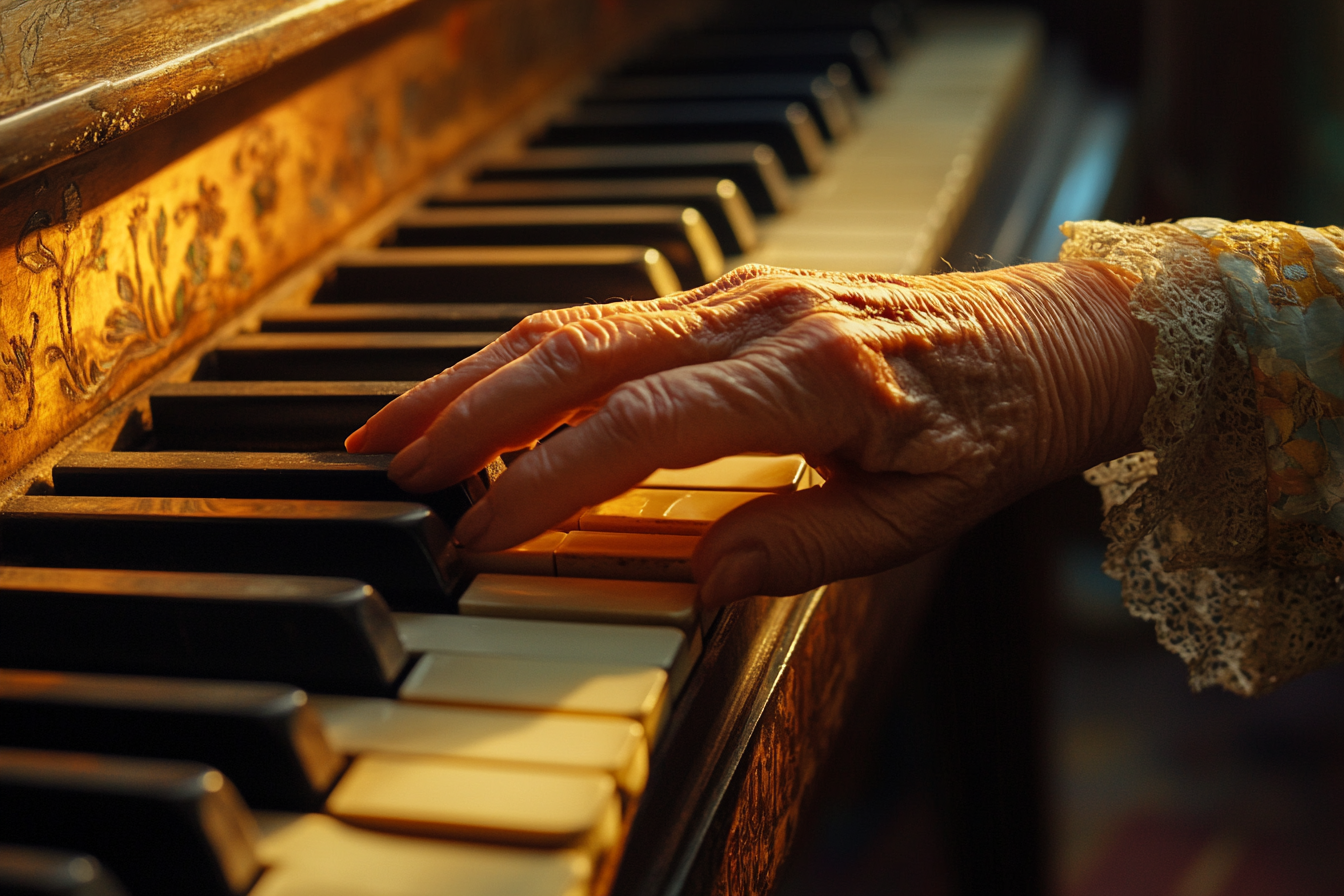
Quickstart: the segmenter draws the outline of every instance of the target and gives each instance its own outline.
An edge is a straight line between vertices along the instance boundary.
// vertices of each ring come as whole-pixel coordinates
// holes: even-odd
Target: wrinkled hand
[[[788,594],[837,579],[876,572],[928,552],[1027,491],[1136,447],[1139,424],[1153,385],[1149,371],[1152,336],[1125,311],[1131,276],[1093,263],[1065,263],[926,277],[823,274],[747,266],[697,290],[654,301],[591,305],[533,315],[486,349],[395,399],[347,441],[351,452],[396,453],[389,475],[410,491],[430,491],[466,478],[502,452],[530,446],[562,424],[575,424],[518,458],[458,524],[456,536],[468,548],[496,551],[519,543],[574,513],[633,487],[658,467],[683,468],[741,452],[801,453],[828,477],[823,487],[756,499],[720,519],[701,540],[692,562],[704,604],[715,605],[753,594]]]

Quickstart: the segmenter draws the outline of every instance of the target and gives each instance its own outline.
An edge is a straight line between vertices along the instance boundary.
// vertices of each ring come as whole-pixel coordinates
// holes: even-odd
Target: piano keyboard
[[[931,269],[951,237],[1034,60],[1037,33],[1024,19],[931,18],[923,38],[898,58],[893,31],[838,23],[808,31],[724,26],[673,41],[605,80],[518,155],[488,164],[468,186],[434,189],[375,246],[343,250],[309,305],[263,312],[258,331],[224,340],[200,361],[195,380],[154,389],[149,430],[117,451],[72,453],[54,467],[51,493],[23,496],[0,508],[0,806],[0,873],[0,889],[83,875],[91,893],[418,896],[438,893],[573,896],[610,887],[623,836],[650,780],[650,761],[716,621],[697,606],[688,563],[697,538],[721,515],[756,497],[820,484],[801,458],[737,457],[687,470],[668,470],[511,551],[460,555],[448,539],[452,523],[488,485],[484,476],[428,497],[403,494],[385,478],[388,458],[344,456],[340,440],[396,394],[480,347],[531,312],[578,302],[652,297],[699,285],[745,260],[792,266],[916,273]]]

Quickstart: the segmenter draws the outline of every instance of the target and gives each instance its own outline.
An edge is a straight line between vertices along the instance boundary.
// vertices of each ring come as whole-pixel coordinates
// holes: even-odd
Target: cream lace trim
[[[1197,233],[1222,222],[1191,220],[1189,228],[1174,224],[1131,226],[1099,222],[1067,223],[1061,259],[1097,260],[1125,268],[1142,278],[1132,293],[1131,308],[1136,317],[1155,326],[1158,334],[1153,370],[1157,391],[1147,410],[1142,433],[1147,450],[1088,470],[1087,480],[1101,487],[1106,513],[1104,529],[1111,540],[1104,571],[1121,582],[1126,606],[1135,617],[1155,622],[1159,641],[1188,664],[1192,689],[1199,690],[1215,684],[1242,695],[1265,693],[1290,679],[1344,656],[1344,591],[1332,569],[1272,568],[1268,560],[1264,430],[1244,341],[1217,268]]]

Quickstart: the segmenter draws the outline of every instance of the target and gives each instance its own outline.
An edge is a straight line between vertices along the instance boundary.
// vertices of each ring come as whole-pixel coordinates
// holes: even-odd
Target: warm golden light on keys
[[[470,572],[541,576],[548,575],[578,577],[693,582],[690,559],[698,539],[693,536],[577,531],[549,531],[511,549],[487,553],[462,552],[459,559]]]
[[[322,720],[327,738],[335,750],[350,755],[374,751],[584,769],[612,774],[623,791],[633,795],[642,792],[648,773],[648,745],[641,724],[627,719],[582,716],[574,714],[420,705],[379,698],[316,696],[310,699]]]
[[[620,803],[614,779],[608,774],[573,770],[543,770],[437,758],[374,753],[358,756],[327,800],[327,810],[336,817],[372,827],[420,835],[482,839],[528,846],[577,848],[597,858],[613,844],[620,827]]]
[[[655,736],[667,706],[667,673],[656,667],[461,654],[425,653],[412,669],[399,691],[401,699],[420,702],[580,713],[628,718],[641,723],[651,739]]]
[[[459,558],[466,569],[474,573],[497,573],[542,576],[552,576],[556,574],[554,551],[563,541],[567,533],[560,531],[548,531],[508,550],[487,552],[459,551]]]
[[[459,612],[464,615],[491,616],[569,621],[673,626],[690,633],[697,625],[696,585],[683,583],[627,581],[594,578],[542,577],[495,574],[483,574],[476,577],[459,600]]]
[[[689,561],[699,539],[692,536],[581,531],[570,531],[554,549],[555,574],[563,577],[630,579],[650,581],[694,582]]]
[[[670,694],[675,697],[700,654],[703,645],[698,628],[688,633],[669,626],[598,624],[468,616],[444,614],[396,613],[393,618],[402,642],[407,652],[436,652],[525,656],[530,658],[658,667],[668,672]]]
[[[580,530],[673,535],[701,535],[719,518],[747,502],[762,497],[761,492],[723,491],[693,491],[653,488],[636,488],[596,506],[580,515],[579,526]]]
[[[576,896],[588,892],[593,868],[592,857],[574,850],[544,850],[426,839],[360,829],[324,814],[258,813],[263,835],[258,847],[259,858],[268,868],[249,896],[440,896],[447,886],[457,893],[507,894],[511,896]]]
[[[772,456],[738,455],[723,458],[698,466],[679,469],[659,469],[639,484],[641,488],[664,488],[688,490],[729,490],[738,491],[787,492],[804,487],[804,478],[808,467],[801,455]]]

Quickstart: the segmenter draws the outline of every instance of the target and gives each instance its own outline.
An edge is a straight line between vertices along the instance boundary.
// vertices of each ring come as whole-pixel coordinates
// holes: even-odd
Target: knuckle
[[[833,314],[821,313],[809,317],[803,322],[808,351],[816,354],[821,362],[837,365],[851,365],[866,351],[866,343],[845,318]]]
[[[562,376],[576,373],[593,362],[595,357],[610,341],[610,332],[604,321],[582,320],[568,323],[550,333],[538,347],[542,360],[549,369]]]

